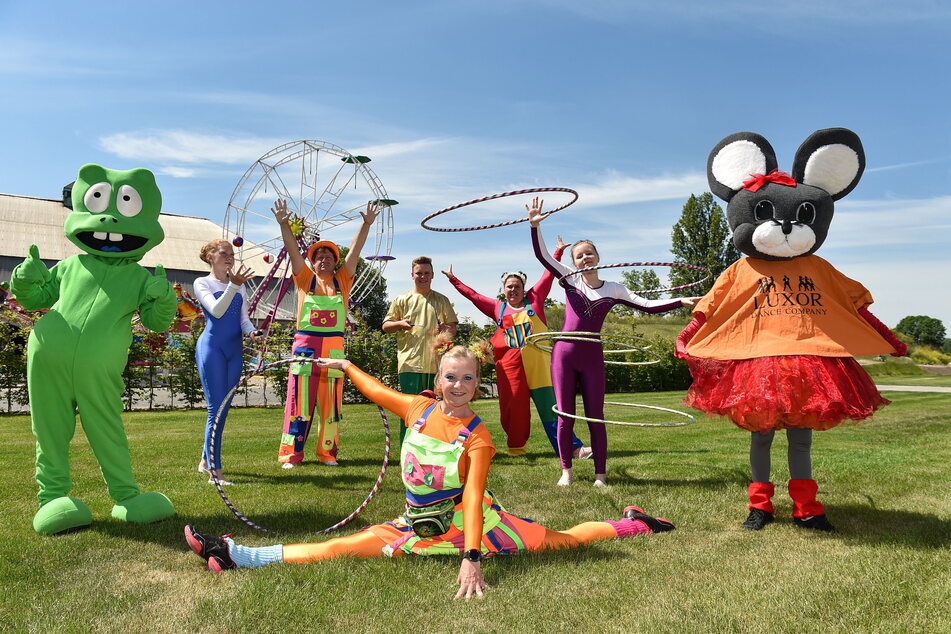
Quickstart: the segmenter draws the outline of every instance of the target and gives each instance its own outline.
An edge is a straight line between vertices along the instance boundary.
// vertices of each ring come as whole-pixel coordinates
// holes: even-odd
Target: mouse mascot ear
[[[735,193],[743,188],[744,182],[754,174],[768,174],[778,167],[773,148],[763,136],[752,132],[739,132],[726,137],[715,146],[708,157],[707,168],[708,181],[712,192],[728,203]]]
[[[793,165],[792,176],[797,182],[821,188],[830,194],[833,200],[838,200],[851,192],[858,183],[865,169],[865,156],[862,144],[857,134],[846,128],[830,128],[816,131],[802,143],[796,153]]]

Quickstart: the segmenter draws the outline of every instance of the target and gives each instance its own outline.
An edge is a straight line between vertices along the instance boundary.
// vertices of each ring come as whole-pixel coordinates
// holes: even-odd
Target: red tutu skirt
[[[871,416],[876,410],[890,402],[882,397],[870,377],[852,357],[826,357],[806,355],[788,355],[736,360],[722,360],[688,357],[687,361],[693,380],[685,400],[686,404],[710,415],[725,415],[738,426],[749,431],[764,431],[789,428],[824,430],[834,427],[848,419],[858,421]]]

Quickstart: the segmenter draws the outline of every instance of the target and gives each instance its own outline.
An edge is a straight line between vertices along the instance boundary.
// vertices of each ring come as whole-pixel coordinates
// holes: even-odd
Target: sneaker
[[[197,469],[198,473],[210,474],[208,473],[210,473],[207,467],[207,463],[203,458],[198,465]]]
[[[774,520],[774,514],[757,508],[751,509],[748,518],[740,525],[747,530],[761,530],[764,526],[773,522]]]
[[[320,461],[320,465],[321,464],[325,466],[331,466],[335,467],[340,465],[339,464],[336,460],[332,460],[328,461]]]
[[[595,479],[593,482],[593,486],[597,488],[607,487],[608,486],[606,482],[606,480],[600,479]]]
[[[282,469],[293,469],[296,465],[293,463],[288,463],[283,463],[282,465]]]
[[[623,518],[642,521],[650,528],[653,533],[669,532],[676,528],[673,523],[663,518],[656,518],[645,513],[641,508],[634,506],[627,506],[623,512]]]
[[[572,475],[568,473],[563,472],[562,475],[557,483],[558,486],[569,486],[572,482]]]
[[[207,569],[216,573],[224,572],[222,571],[235,569],[238,567],[229,557],[225,558],[215,555],[212,556],[207,559]]]
[[[236,568],[236,564],[232,561],[229,551],[228,542],[224,539],[230,535],[219,537],[198,532],[192,525],[185,525],[184,532],[186,542],[195,554],[209,561],[208,568],[212,569],[211,562],[212,558],[216,559],[220,570]]]
[[[827,532],[835,532],[835,528],[828,520],[825,514],[804,518],[793,518],[793,522],[797,527],[806,528]]]
[[[573,455],[572,453],[574,459],[584,460],[587,459],[592,459],[593,451],[590,446],[583,446],[574,450]]]
[[[233,482],[222,477],[218,477],[218,484],[224,486],[228,486],[233,485]],[[215,484],[215,480],[213,477],[208,480],[208,484]]]

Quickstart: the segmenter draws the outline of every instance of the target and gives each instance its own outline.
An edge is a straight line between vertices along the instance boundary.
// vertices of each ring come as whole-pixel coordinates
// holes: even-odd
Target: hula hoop
[[[620,402],[611,402],[605,401],[604,404],[609,405],[628,406],[667,412],[677,414],[688,419],[686,422],[662,423],[639,423],[590,418],[585,416],[568,414],[559,410],[555,406],[551,409],[557,415],[588,422],[592,422],[625,426],[642,427],[675,427],[686,426],[697,421],[691,414],[672,409],[657,406],[653,406],[641,404]]]
[[[561,341],[574,341],[598,343],[607,343],[625,347],[621,349],[603,351],[603,355],[614,354],[624,354],[632,352],[643,352],[653,356],[654,360],[637,362],[605,360],[604,364],[623,365],[650,365],[659,363],[662,359],[656,352],[650,349],[650,343],[646,346],[636,346],[628,342],[601,338],[599,333],[580,331],[550,331],[539,333],[534,333],[524,338],[527,343],[542,351],[552,353],[552,347],[542,345],[537,342],[546,340]],[[613,334],[609,336],[627,339],[634,339],[648,341],[643,337],[636,335]]]
[[[669,292],[689,288],[704,283],[712,278],[712,273],[709,269],[700,266],[682,263],[666,262],[628,262],[626,263],[619,263],[602,265],[578,269],[566,274],[565,277],[587,272],[613,268],[630,267],[650,267],[663,266],[673,268],[682,268],[704,272],[706,276],[696,281],[683,285],[664,288],[643,290],[637,290],[636,294],[655,294]]]
[[[215,458],[214,449],[220,418],[224,409],[231,401],[236,392],[256,374],[274,368],[301,362],[308,363],[315,365],[318,360],[310,358],[288,358],[262,365],[254,372],[243,375],[227,395],[215,416],[209,446],[209,455],[213,464]],[[383,461],[379,475],[371,490],[364,500],[355,510],[342,520],[327,528],[317,531],[317,534],[329,533],[345,525],[358,515],[369,503],[378,491],[382,483],[387,468],[390,451],[390,431],[386,414],[384,409],[378,406],[381,415],[385,436]],[[240,520],[253,529],[264,532],[273,532],[256,524],[238,510],[227,496],[219,479],[212,469],[211,476],[218,493],[230,511]]]
[[[422,228],[438,232],[454,232],[473,231],[503,227],[512,225],[527,221],[527,217],[500,223],[480,226],[456,228],[440,228],[429,226],[425,223],[436,217],[451,211],[475,204],[501,198],[529,193],[562,192],[571,194],[573,198],[568,202],[542,215],[542,219],[546,218],[551,215],[568,207],[578,200],[578,194],[574,189],[555,187],[546,187],[544,188],[531,188],[507,192],[484,197],[453,205],[429,215],[421,221]]]

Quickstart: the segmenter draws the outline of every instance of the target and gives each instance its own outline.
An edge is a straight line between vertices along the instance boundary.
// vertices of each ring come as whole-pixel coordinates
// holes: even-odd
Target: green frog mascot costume
[[[85,503],[68,495],[71,489],[69,446],[75,432],[77,407],[84,430],[115,503],[111,516],[124,522],[147,523],[171,517],[176,512],[169,498],[158,492],[141,493],[133,474],[128,443],[121,417],[124,386],[121,375],[127,362],[133,314],[138,310],[142,324],[154,331],[167,330],[176,313],[176,296],[161,265],[156,266],[154,276],[137,261],[165,238],[159,222],[161,196],[152,173],[142,168],[118,172],[90,163],[81,168],[72,190],[72,210],[65,222],[65,236],[85,253],[64,259],[49,269],[42,263],[37,245],[31,245],[28,258],[13,271],[11,288],[18,301],[28,310],[51,309],[33,327],[28,344],[28,383],[33,430],[36,440],[36,477],[40,507],[33,520],[34,529],[40,534],[56,534],[89,527],[93,516]]]

